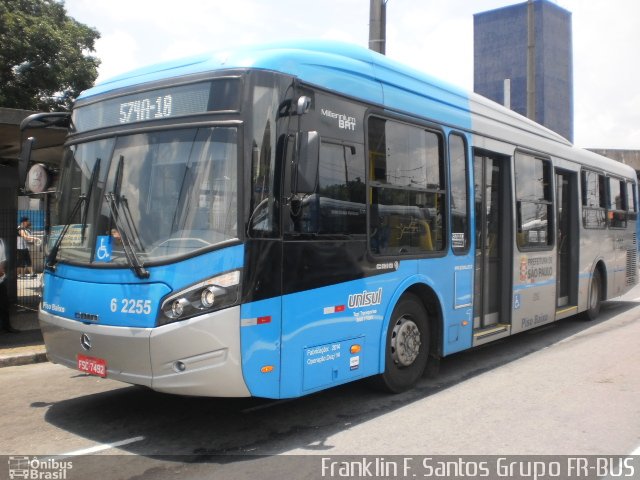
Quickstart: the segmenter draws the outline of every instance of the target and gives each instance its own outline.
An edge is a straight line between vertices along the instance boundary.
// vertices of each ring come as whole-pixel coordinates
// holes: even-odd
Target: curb
[[[48,360],[47,356],[45,351],[41,351],[35,352],[31,351],[31,352],[22,353],[18,353],[13,355],[8,356],[4,356],[0,355],[0,368],[7,367],[27,365],[31,364],[47,362]]]

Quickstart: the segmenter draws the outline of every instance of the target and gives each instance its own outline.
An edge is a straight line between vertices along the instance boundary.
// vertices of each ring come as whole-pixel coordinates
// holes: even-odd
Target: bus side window
[[[320,157],[316,192],[299,197],[292,207],[293,230],[298,233],[329,235],[364,235],[366,231],[366,208],[365,170],[362,146],[340,144],[320,141]]]
[[[626,228],[627,224],[627,204],[625,184],[624,181],[614,177],[609,177],[609,205],[608,205],[610,224],[610,228]]]
[[[441,251],[445,248],[444,223],[445,193],[443,139],[440,134],[417,126],[371,116],[368,125],[370,196],[370,248],[373,253],[384,255],[414,255],[434,251]]]
[[[626,182],[627,196],[627,204],[628,216],[629,220],[637,220],[637,207],[636,188],[636,184],[633,182]]]
[[[320,156],[318,190],[319,215],[317,233],[327,234],[362,235],[366,234],[365,187],[365,169],[361,146],[345,145],[322,142],[320,146]]]
[[[583,224],[584,228],[605,229],[607,225],[606,210],[606,199],[605,176],[590,170],[584,169],[582,172],[582,206]]]
[[[450,171],[451,179],[451,228],[452,250],[456,253],[465,253],[469,247],[468,197],[467,187],[468,181],[468,168],[466,152],[466,146],[464,138],[458,134],[452,134],[449,138]]]
[[[552,221],[553,215],[551,179],[551,165],[550,161],[518,152],[515,158],[516,188],[516,204],[517,232],[516,239],[520,249],[550,247],[553,243]]]

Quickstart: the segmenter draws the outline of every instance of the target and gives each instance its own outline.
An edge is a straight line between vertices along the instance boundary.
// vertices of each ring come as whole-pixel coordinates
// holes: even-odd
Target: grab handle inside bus
[[[310,131],[308,132],[301,132],[299,135],[298,159],[295,174],[292,179],[292,192],[299,194],[310,194],[315,193],[318,179],[320,138],[317,131]]]

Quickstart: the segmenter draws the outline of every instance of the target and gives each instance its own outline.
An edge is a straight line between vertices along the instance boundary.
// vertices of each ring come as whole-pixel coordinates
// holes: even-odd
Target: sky
[[[101,60],[98,82],[135,68],[200,53],[231,48],[235,45],[310,38],[340,40],[368,47],[369,0],[66,0],[65,5],[69,16],[98,30],[101,35],[94,54]],[[574,144],[586,148],[640,149],[640,0],[553,0],[556,4],[572,13],[574,81]],[[517,0],[387,0],[387,56],[468,90],[473,91],[473,14],[521,2]]]

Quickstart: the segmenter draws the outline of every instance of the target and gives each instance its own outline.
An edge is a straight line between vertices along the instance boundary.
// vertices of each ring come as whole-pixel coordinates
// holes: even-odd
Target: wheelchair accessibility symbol
[[[110,262],[112,258],[112,236],[98,236],[97,241],[95,253],[95,261],[100,262]]]
[[[514,310],[516,310],[520,309],[521,305],[521,295],[519,294],[514,294],[513,301],[513,306]]]

